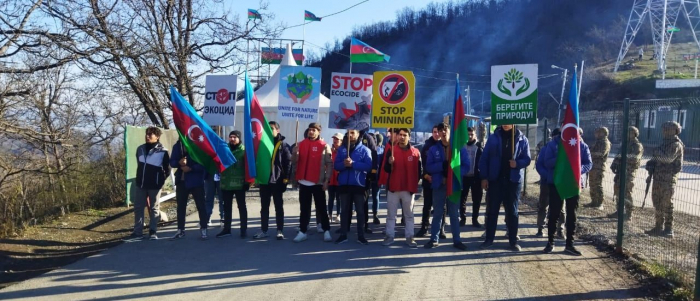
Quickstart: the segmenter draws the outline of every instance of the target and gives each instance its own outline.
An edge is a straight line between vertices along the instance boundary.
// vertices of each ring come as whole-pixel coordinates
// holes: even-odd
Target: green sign
[[[511,124],[537,124],[538,78],[538,64],[528,64],[526,65],[510,65],[492,66],[491,73],[491,110],[492,124],[496,125]]]

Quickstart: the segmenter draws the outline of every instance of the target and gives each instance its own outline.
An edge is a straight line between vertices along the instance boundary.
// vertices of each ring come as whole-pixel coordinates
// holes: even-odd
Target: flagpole
[[[579,81],[578,85],[579,83],[577,94],[577,103],[580,103],[580,97],[582,82],[583,76],[584,60],[582,60],[582,66],[581,73]]]
[[[352,56],[352,37],[351,39],[351,43],[349,48],[350,56],[349,55],[350,59],[350,69],[349,73],[352,74],[352,58],[351,60]]]
[[[306,18],[304,18],[304,20],[302,24],[303,31],[302,46],[302,66],[304,65],[305,59],[304,53],[305,35],[305,30]]]
[[[249,48],[250,40],[248,36],[247,40],[246,57],[246,71],[248,70],[249,58]],[[248,22],[246,22],[246,35],[249,35],[249,31],[248,33],[249,27]]]

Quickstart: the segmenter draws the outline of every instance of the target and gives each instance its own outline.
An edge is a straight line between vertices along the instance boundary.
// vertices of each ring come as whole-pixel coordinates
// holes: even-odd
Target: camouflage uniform
[[[541,150],[550,140],[551,142],[551,130],[547,128],[546,131],[546,135],[536,146],[536,152],[535,156],[533,160],[536,161],[537,157],[538,157]]]
[[[477,139],[483,144],[481,145],[485,145],[486,141],[486,130],[485,123],[483,122],[479,122],[478,126],[477,135]]]
[[[608,139],[608,129],[605,127],[600,127],[595,132],[596,140],[591,149],[591,154],[593,163],[593,167],[589,173],[590,189],[590,194],[592,201],[589,207],[598,207],[602,206],[604,197],[603,194],[603,182],[605,166],[611,147],[611,143]]]
[[[684,149],[684,145],[677,135],[680,134],[681,128],[679,124],[675,122],[669,121],[662,124],[663,136],[663,143],[652,153],[652,159],[647,162],[647,169],[653,174],[652,195],[652,201],[655,208],[655,227],[646,233],[653,234],[659,234],[664,226],[665,227],[664,234],[673,237],[673,209],[672,198],[674,194],[678,176],[682,168]]]
[[[630,219],[634,208],[632,195],[632,191],[634,187],[634,181],[637,169],[640,167],[642,155],[644,150],[642,145],[637,138],[639,135],[639,130],[633,126],[629,126],[628,143],[625,190],[625,197],[626,219]],[[616,199],[619,199],[619,180],[620,176],[619,169],[621,165],[621,154],[618,154],[613,161],[611,165],[611,169],[616,175],[614,179],[614,195]],[[609,215],[612,217],[618,217],[616,212]]]

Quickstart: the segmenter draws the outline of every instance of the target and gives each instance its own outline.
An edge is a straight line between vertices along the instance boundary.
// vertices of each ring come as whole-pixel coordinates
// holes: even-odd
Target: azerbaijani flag
[[[246,169],[246,174],[247,178],[255,178],[256,182],[260,184],[268,184],[271,172],[272,156],[274,146],[272,131],[265,117],[257,98],[254,93],[247,71],[245,73],[245,86],[244,91],[245,95],[244,108],[244,129],[246,160],[247,160]],[[255,166],[255,169],[249,169],[248,166]]]
[[[315,14],[312,13],[306,10],[305,9],[304,20],[309,21],[321,21],[322,18],[316,17]]]
[[[276,48],[262,47],[261,52],[261,64],[280,64],[283,57],[286,52],[286,48]],[[303,49],[292,49],[292,53],[294,61],[299,65],[301,65],[304,58]]]
[[[383,53],[361,41],[351,37],[350,58],[351,63],[363,63],[382,62],[384,61],[389,62],[390,56]]]
[[[262,17],[261,15],[257,10],[253,9],[248,9],[248,19],[260,19],[261,21]]]
[[[569,100],[566,110],[561,131],[554,173],[554,184],[562,200],[580,195],[581,160],[580,149],[580,139],[578,130],[579,118],[577,91],[577,71],[574,70],[573,78],[570,91]]]
[[[461,148],[467,143],[468,135],[467,122],[464,111],[458,78],[457,77],[454,103],[451,124],[453,125],[453,129],[450,134],[450,148],[447,155],[450,161],[448,169],[447,186],[447,196],[450,201],[454,203],[459,203],[462,188],[461,161]]]
[[[187,154],[196,162],[204,166],[207,171],[212,174],[223,172],[227,168],[236,162],[235,158],[229,149],[228,144],[215,133],[203,120],[192,107],[175,88],[171,86],[170,88],[173,119],[181,142],[186,150]]]
[[[677,27],[672,25],[668,25],[667,28],[667,32],[671,33],[674,32],[678,32],[681,30]]]

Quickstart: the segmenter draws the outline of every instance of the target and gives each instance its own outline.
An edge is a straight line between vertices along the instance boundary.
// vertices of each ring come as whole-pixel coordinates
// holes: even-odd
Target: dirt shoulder
[[[98,210],[90,210],[69,214],[46,224],[30,227],[18,237],[0,239],[0,289],[67,265],[122,243],[122,239],[129,235],[133,228],[133,208],[120,207]],[[170,216],[174,217],[175,201],[169,201],[161,204],[161,210]]]

